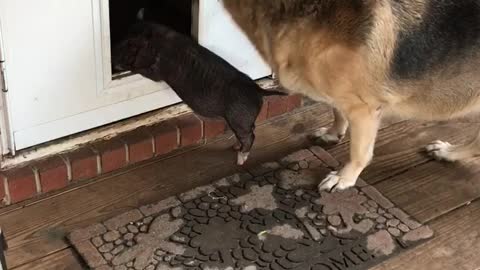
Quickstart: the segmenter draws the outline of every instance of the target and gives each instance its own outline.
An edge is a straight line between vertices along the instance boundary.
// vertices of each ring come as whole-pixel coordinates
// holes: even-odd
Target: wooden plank
[[[436,232],[435,239],[413,250],[407,252],[375,268],[376,269],[466,269],[471,270],[480,268],[480,259],[477,254],[480,246],[480,226],[478,226],[480,219],[480,159],[476,158],[454,164],[431,161],[411,168],[407,172],[395,176],[376,184],[375,187],[396,204],[418,220],[424,223],[429,223]],[[475,127],[465,127],[466,131],[456,130],[462,128],[464,123],[447,124],[446,132],[452,131],[449,126],[453,126],[455,133],[450,136],[460,135],[462,141],[469,136],[464,133],[472,133]],[[438,135],[444,138],[450,135],[442,133]]]
[[[216,142],[192,151],[187,154],[180,155],[141,166],[122,174],[107,178],[55,197],[0,216],[0,223],[5,231],[10,247],[7,260],[12,267],[31,262],[68,247],[64,239],[65,234],[70,230],[103,220],[135,207],[160,200],[174,194],[188,190],[194,187],[233,173],[239,169],[234,166],[236,156],[229,149],[233,140]],[[298,149],[305,144],[304,135],[328,123],[330,119],[325,106],[314,106],[296,114],[281,118],[270,124],[259,126],[257,130],[257,138],[250,162],[252,164],[283,155],[287,152]]]
[[[423,223],[428,223],[436,231],[436,237],[431,241],[415,249],[411,250],[384,263],[374,269],[378,270],[405,269],[419,270],[428,269],[463,269],[467,270],[480,269],[480,259],[478,252],[480,245],[480,197],[480,158],[454,164],[444,163],[433,161],[411,168],[406,173],[400,174],[376,184],[375,187],[402,209]]]
[[[39,259],[34,261],[35,262],[28,263],[12,269],[19,270],[68,270],[81,270],[85,269],[85,268],[80,261],[76,256],[75,252],[70,248],[63,250]]]
[[[472,159],[464,162],[453,164],[432,161],[414,149],[438,138],[451,141],[455,143],[463,142],[471,138],[475,134],[477,127],[468,122],[434,124],[397,123],[380,134],[380,139],[376,149],[377,158],[363,176],[368,182],[377,183],[375,187],[396,204],[421,222],[430,222],[437,235],[434,240],[420,247],[395,258],[374,269],[476,269],[480,267],[480,261],[477,255],[480,241],[479,210],[480,204],[476,202],[467,207],[461,207],[467,205],[480,197],[480,159]],[[387,137],[392,136],[393,140]]]
[[[232,173],[235,156],[227,150],[233,141],[220,141],[192,151],[185,155],[181,155],[147,164],[140,168],[87,185],[78,189],[7,214],[0,216],[0,224],[7,224],[6,228],[11,248],[7,258],[14,265],[24,264],[64,250],[68,245],[63,238],[66,232],[72,229],[105,219],[131,208],[159,200],[168,196],[207,182],[216,178]],[[378,177],[367,178],[380,181],[392,175],[397,175],[391,180],[378,184],[385,194],[400,205],[407,207],[410,212],[424,220],[430,220],[463,204],[479,194],[473,189],[469,196],[463,197],[463,192],[470,190],[462,186],[454,187],[452,198],[448,204],[440,204],[435,208],[436,203],[448,197],[451,188],[446,188],[437,201],[434,200],[438,194],[428,193],[429,189],[438,184],[446,183],[453,178],[465,175],[454,173],[443,180],[420,182],[414,177],[428,166],[434,166],[426,171],[441,178],[449,168],[438,170],[438,164],[433,162],[421,165],[429,160],[417,152],[414,146],[423,145],[438,137],[450,138],[445,132],[458,132],[451,135],[463,139],[469,137],[473,127],[470,123],[441,124],[437,129],[434,124],[408,123],[396,123],[394,127],[385,129],[381,132],[377,146],[377,155],[384,156],[387,166],[403,165],[397,167],[398,173],[389,174],[390,167]],[[272,159],[305,145],[304,135],[312,130],[325,125],[331,121],[323,106],[317,106],[296,114],[259,127],[257,131],[257,141],[252,156],[251,164]],[[395,192],[399,187],[391,184],[404,182],[410,179],[410,190]],[[416,189],[423,190],[422,194],[402,199],[404,194]],[[412,174],[397,174],[412,167],[409,160],[415,163]],[[411,203],[418,200],[418,196],[425,196],[423,203],[412,206]],[[338,146],[331,151],[337,154],[344,150],[338,150],[343,146]],[[418,137],[407,144],[404,140],[408,137]],[[421,212],[422,207],[429,207],[425,213]],[[401,155],[412,155],[410,159]],[[389,158],[394,160],[390,165]]]
[[[414,168],[403,174],[392,178],[375,185],[376,188],[392,201],[421,222],[427,222],[471,202],[480,197],[480,159],[477,158],[464,162],[452,164],[433,161]]]
[[[477,200],[471,204],[460,209],[452,212],[433,221],[429,224],[435,232],[435,237],[431,240],[420,246],[415,249],[409,250],[377,266],[372,270],[402,270],[406,269],[413,270],[444,270],[448,269],[463,270],[471,270],[480,269],[480,258],[479,254],[480,246],[480,201]]]
[[[480,261],[474,256],[479,247],[480,239],[480,227],[477,225],[480,220],[480,205],[477,200],[467,208],[473,207],[476,208],[467,211],[463,208],[457,211],[453,211],[449,214],[438,217],[445,211],[430,211],[434,216],[429,219],[437,218],[431,224],[437,235],[434,240],[416,249],[407,252],[376,268],[377,269],[475,269],[474,266],[480,266]],[[416,179],[419,185],[415,186],[407,183],[408,190],[401,189],[392,182],[401,182],[401,180],[409,179],[411,175],[408,173],[377,185],[377,188],[381,187],[385,188],[384,194],[389,191],[396,191],[391,194],[411,193],[413,189],[422,191],[416,197],[416,199],[425,197],[423,191],[429,190],[431,185],[438,186],[435,182],[429,181],[424,181],[423,178]],[[399,203],[403,208],[421,209],[424,206],[436,205],[438,202],[432,199],[439,195],[437,192],[433,192],[427,196],[425,201],[418,202],[414,197]],[[414,175],[421,171],[425,171],[427,176],[432,174],[432,170],[425,170],[425,167],[430,166],[438,168],[438,163],[431,162],[415,169]],[[463,199],[462,193],[455,189],[452,196],[459,200]],[[449,209],[457,209],[452,204],[441,204],[440,206]],[[452,176],[448,176],[438,180],[442,183],[451,180]],[[458,168],[447,166],[440,166],[451,171],[459,171]],[[434,174],[433,178],[438,178],[439,175],[444,175],[444,171],[438,170],[438,174]],[[450,193],[452,189],[444,188],[444,194]],[[433,268],[425,268],[433,262]],[[472,165],[477,163],[477,160],[468,163]],[[458,268],[448,268],[444,266],[456,266]],[[395,200],[398,196],[389,196]],[[438,256],[431,259],[431,254]],[[426,263],[423,258],[429,259]],[[454,252],[459,249],[462,252]],[[476,192],[477,197],[480,192]],[[462,233],[467,230],[467,234]],[[410,258],[414,258],[413,263]],[[468,182],[471,180],[463,180]]]
[[[467,122],[434,123],[436,122],[425,123],[405,121],[396,123],[381,130],[379,133],[375,149],[375,155],[372,162],[361,175],[362,179],[371,184],[376,183],[406,171],[410,168],[424,164],[432,159],[423,153],[423,147],[433,141],[439,139],[448,141],[454,144],[465,142],[472,139],[478,130],[478,126]],[[343,144],[327,149],[334,157],[343,162],[347,161],[349,156],[349,143],[341,143]]]

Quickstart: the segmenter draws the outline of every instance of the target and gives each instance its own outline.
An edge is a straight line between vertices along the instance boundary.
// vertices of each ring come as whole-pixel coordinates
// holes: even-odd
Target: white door
[[[118,80],[112,80],[110,57],[109,0],[0,0],[0,29],[4,43],[7,74],[9,85],[8,102],[10,129],[15,150],[19,150],[110,123],[179,102],[178,96],[165,84],[158,84],[138,76],[131,76]],[[194,30],[200,43],[221,56],[254,79],[270,75],[271,71],[263,61],[248,40],[233,22],[218,0],[195,0],[198,14]]]
[[[199,0],[198,39],[199,43],[222,57],[237,68],[247,74],[253,79],[257,79],[271,75],[271,69],[263,60],[255,48],[241,30],[235,23],[223,6],[222,1],[208,0]]]
[[[6,66],[9,85],[9,104],[11,127],[16,150],[25,148],[96,127],[181,101],[165,84],[157,84],[137,76],[111,81],[108,5],[108,0],[0,0],[0,22],[5,51]]]

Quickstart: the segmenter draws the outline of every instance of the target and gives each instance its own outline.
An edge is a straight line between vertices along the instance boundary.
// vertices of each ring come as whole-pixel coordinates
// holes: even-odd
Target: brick
[[[72,180],[76,180],[74,181],[89,179],[94,177],[98,175],[97,162],[97,158],[95,153],[89,148],[83,148],[79,150],[67,155],[70,161],[72,173]]]
[[[301,95],[292,95],[287,97],[287,110],[288,112],[293,111],[293,110],[301,107],[302,105],[302,101],[303,99]]]
[[[224,120],[214,120],[208,119],[204,121],[204,135],[205,139],[211,139],[221,135],[225,133],[226,129],[226,124]]]
[[[33,170],[29,166],[24,168],[11,170],[4,173],[4,175],[7,179],[9,192],[10,192],[10,202],[15,203],[34,197],[37,193],[35,178]]]
[[[129,163],[132,164],[146,160],[152,158],[154,153],[153,152],[152,135],[149,134],[147,129],[143,128],[134,131],[122,137],[124,141],[128,144],[129,154]]]
[[[93,147],[100,155],[101,161],[102,173],[108,173],[119,169],[127,165],[126,152],[125,144],[121,141],[116,139],[106,141],[102,142],[95,145]]]
[[[40,179],[41,191],[46,193],[51,191],[58,190],[67,186],[68,184],[68,176],[67,167],[64,161],[61,157],[57,156],[43,161],[35,165],[35,167],[38,171]]]
[[[277,116],[278,116],[287,112],[287,97],[274,96],[269,98],[268,99],[268,109],[267,118],[271,118]]]
[[[176,125],[170,122],[166,122],[150,127],[149,129],[151,133],[154,137],[155,143],[155,155],[163,155],[168,153],[178,148],[178,131]]]
[[[5,205],[7,202],[8,198],[6,198],[6,194],[4,182],[4,177],[0,177],[0,206]]]
[[[184,147],[196,144],[200,142],[202,138],[202,124],[200,120],[193,114],[189,114],[189,115],[178,118],[178,125],[180,133],[180,146]]]
[[[268,115],[268,102],[264,102],[264,103],[257,117],[256,122],[262,122],[266,120]]]

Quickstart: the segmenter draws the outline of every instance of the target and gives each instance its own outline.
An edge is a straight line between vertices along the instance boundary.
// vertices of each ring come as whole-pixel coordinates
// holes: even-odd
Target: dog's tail
[[[264,96],[274,96],[272,95],[286,96],[290,94],[281,91],[269,90],[265,90],[260,88],[259,90],[258,90],[261,95]]]

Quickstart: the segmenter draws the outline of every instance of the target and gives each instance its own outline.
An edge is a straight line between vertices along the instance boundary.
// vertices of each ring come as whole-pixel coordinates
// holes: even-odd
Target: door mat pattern
[[[294,153],[278,161],[264,164],[243,174],[237,174],[153,204],[134,209],[106,221],[72,232],[68,238],[91,269],[102,270],[184,270],[196,269],[207,270],[261,269],[282,270],[288,269],[303,270],[333,270],[366,269],[402,251],[433,237],[433,233],[428,226],[423,226],[397,207],[373,187],[360,180],[356,188],[336,193],[318,192],[316,187],[319,181],[338,164],[329,154],[319,147],[311,147]]]

